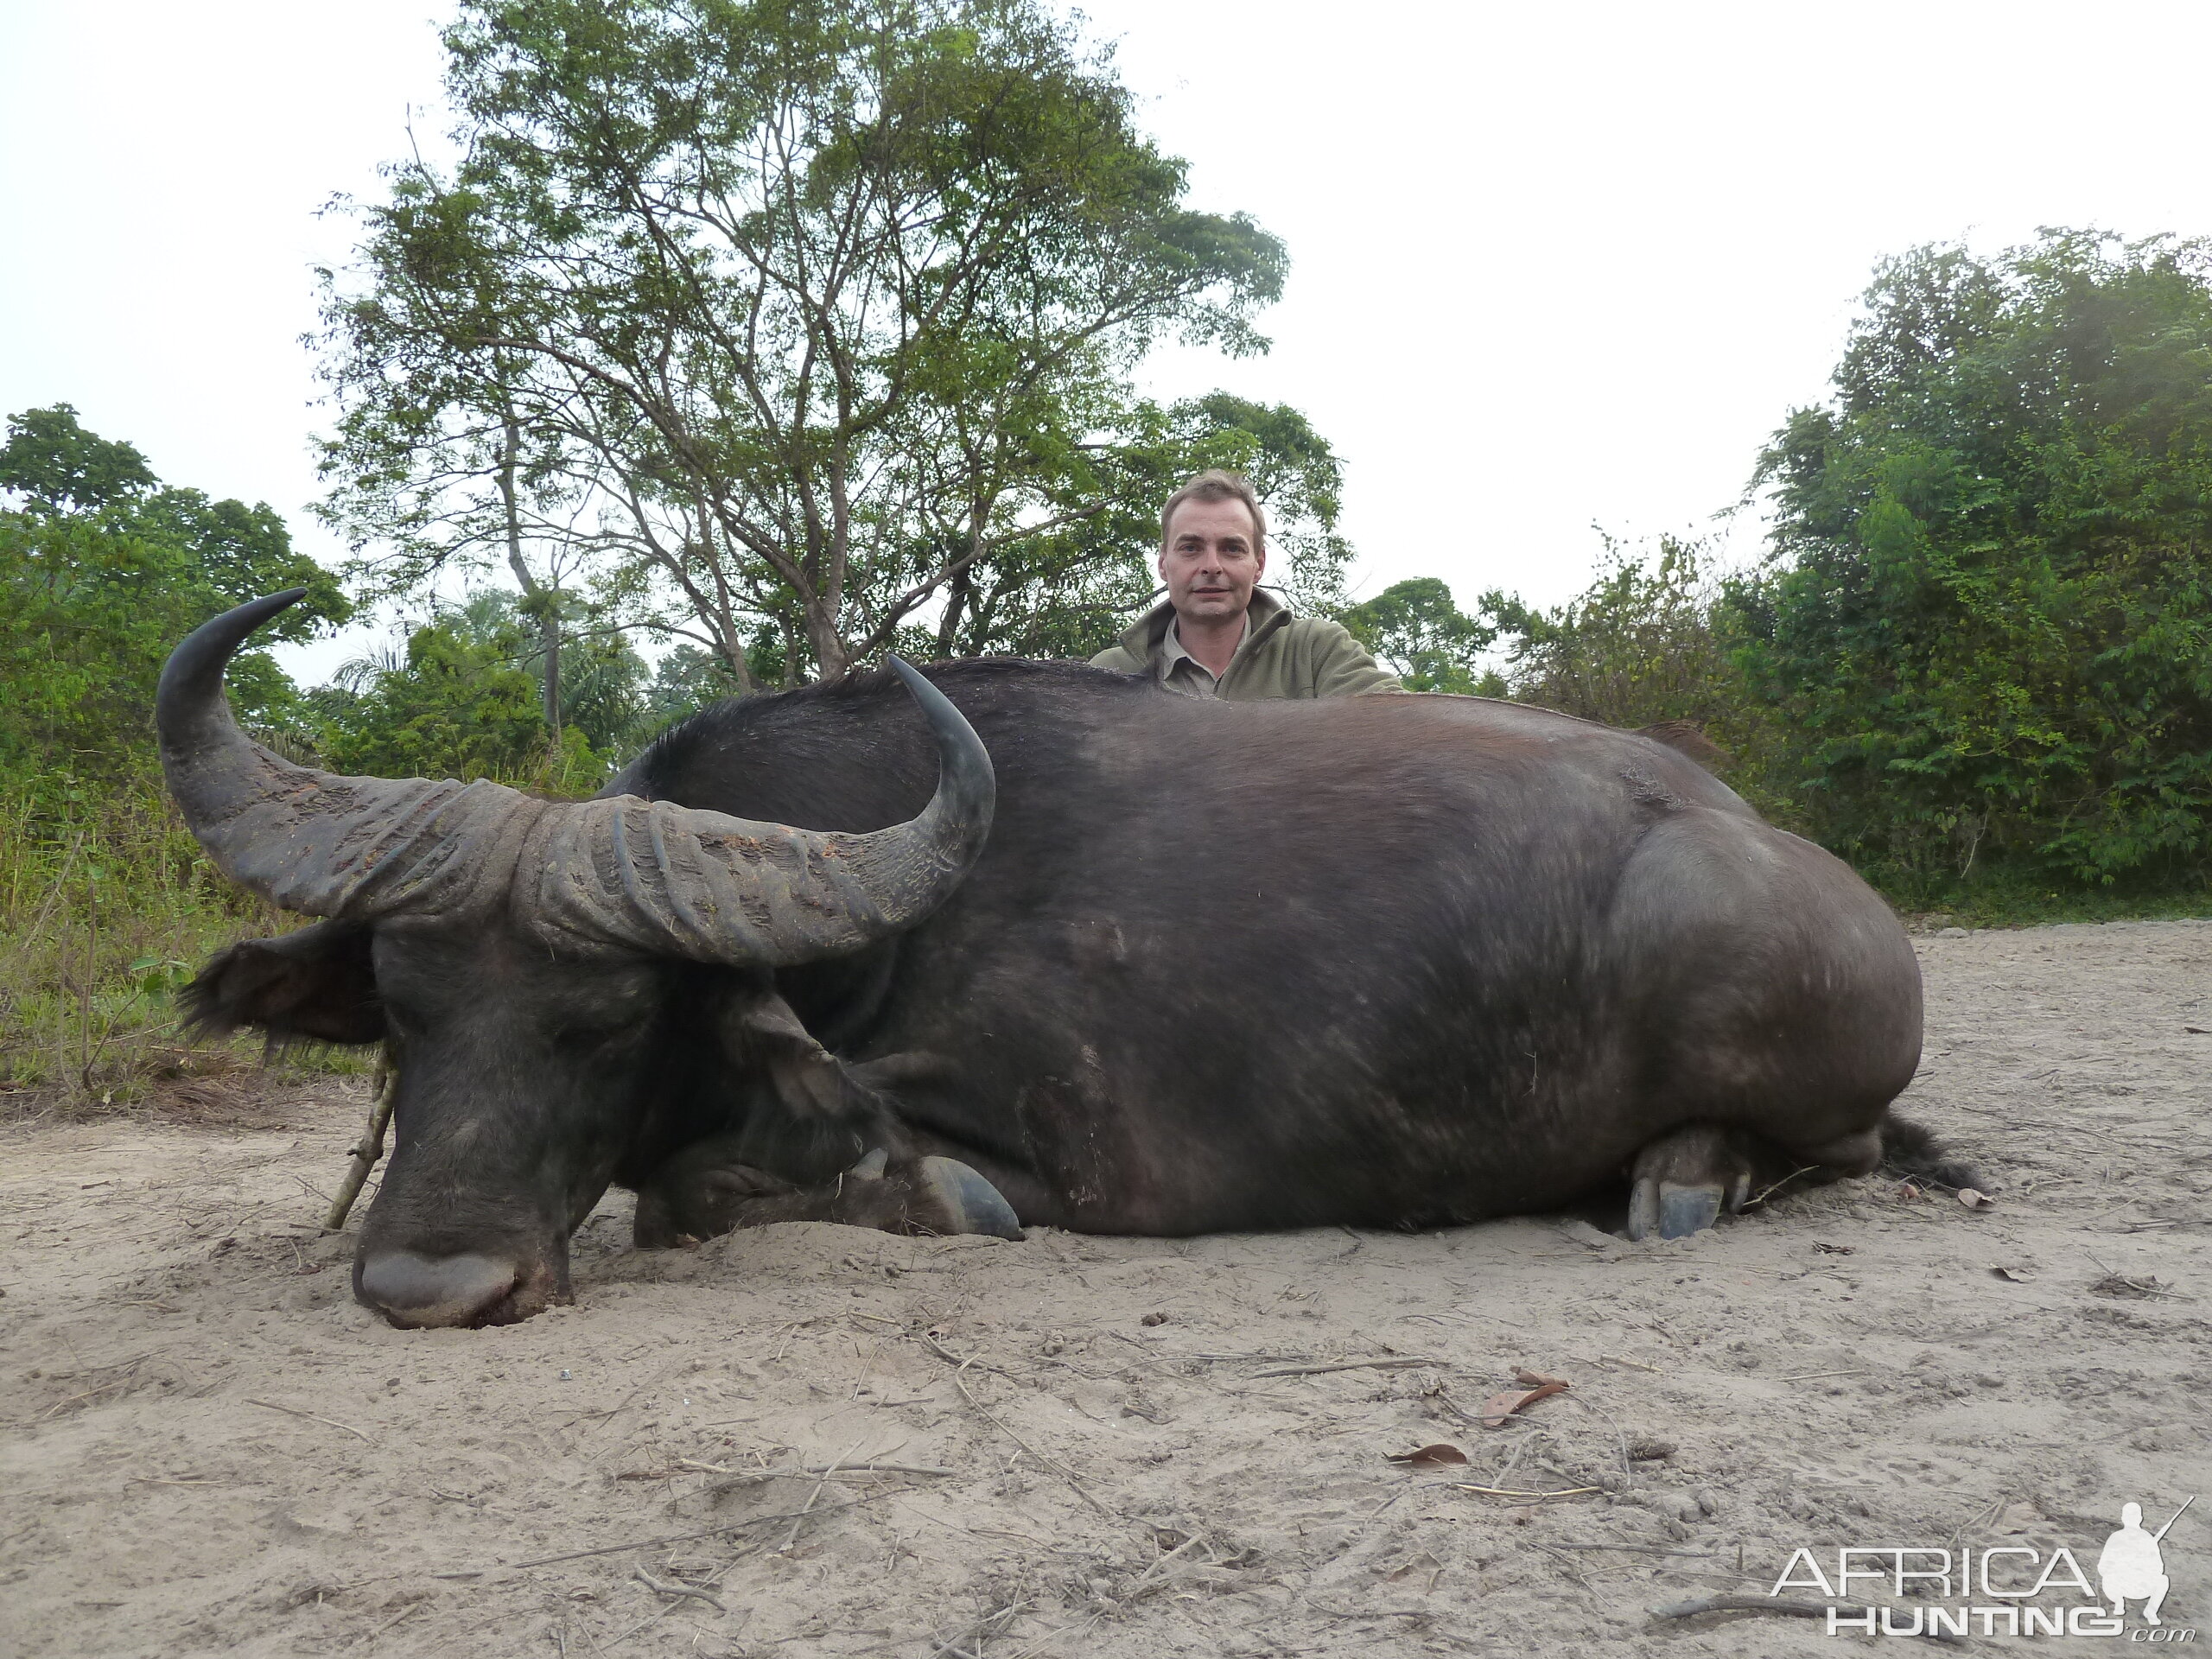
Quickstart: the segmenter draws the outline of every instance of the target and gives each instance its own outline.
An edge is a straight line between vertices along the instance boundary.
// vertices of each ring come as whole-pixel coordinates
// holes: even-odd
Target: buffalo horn
[[[304,594],[296,588],[239,607],[204,623],[172,652],[158,683],[156,712],[164,773],[188,827],[224,874],[283,908],[306,914],[365,919],[400,908],[442,910],[465,906],[480,888],[486,864],[543,805],[497,784],[343,776],[296,765],[250,739],[236,724],[222,688],[226,666],[249,633]]]
[[[156,707],[164,772],[188,827],[224,874],[287,910],[362,920],[401,910],[453,913],[512,894],[517,917],[552,938],[749,966],[781,966],[851,950],[915,924],[950,893],[982,850],[995,802],[992,767],[979,738],[942,693],[897,658],[890,663],[922,707],[938,743],[941,775],[933,799],[916,820],[865,835],[808,831],[630,797],[550,804],[498,784],[341,776],[295,765],[252,741],[236,725],[223,692],[224,669],[249,633],[304,594],[296,588],[243,605],[206,623],[175,649],[162,675]]]
[[[887,659],[928,718],[938,750],[940,774],[935,795],[916,819],[868,834],[810,831],[628,796],[594,800],[548,814],[530,853],[540,870],[534,914],[544,930],[698,960],[773,967],[842,954],[915,925],[952,893],[982,849],[995,804],[993,768],[981,741],[949,699],[908,664],[894,656]]]

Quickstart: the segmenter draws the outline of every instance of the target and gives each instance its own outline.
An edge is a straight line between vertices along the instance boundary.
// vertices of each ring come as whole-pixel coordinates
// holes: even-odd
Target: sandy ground
[[[0,1132],[0,1645],[6,1655],[1135,1655],[1812,1653],[1836,1650],[1817,1621],[1726,1612],[1661,1621],[1649,1609],[1690,1596],[1767,1592],[1797,1546],[2069,1546],[2088,1564],[2128,1498],[2160,1520],[2192,1492],[2205,1495],[2166,1541],[2169,1624],[2212,1641],[2212,924],[2139,924],[1924,938],[1930,1040],[1910,1103],[2003,1185],[1986,1212],[1876,1178],[1787,1200],[1689,1242],[1630,1247],[1579,1223],[1535,1218],[1419,1236],[1325,1232],[1168,1242],[1035,1233],[1027,1243],[909,1239],[814,1224],[754,1230],[687,1253],[635,1254],[612,1201],[578,1241],[575,1305],[507,1330],[408,1334],[385,1327],[349,1300],[346,1240],[314,1226],[361,1110],[358,1084],[275,1102],[276,1127],[213,1131],[121,1122]],[[1467,1421],[1522,1365],[1573,1383],[1499,1429]],[[1464,1449],[1467,1465],[1410,1469],[1387,1458],[1439,1440]],[[2107,1641],[1975,1643],[2111,1651]],[[1270,1376],[1346,1359],[1387,1364]]]

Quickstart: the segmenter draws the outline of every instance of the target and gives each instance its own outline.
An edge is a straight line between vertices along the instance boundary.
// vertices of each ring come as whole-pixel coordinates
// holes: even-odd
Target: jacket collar
[[[1172,602],[1164,600],[1123,633],[1119,643],[1130,655],[1151,668],[1155,667],[1166,632],[1175,615]],[[1239,651],[1247,657],[1268,637],[1286,626],[1293,615],[1286,605],[1265,589],[1255,588],[1248,613],[1248,630]]]

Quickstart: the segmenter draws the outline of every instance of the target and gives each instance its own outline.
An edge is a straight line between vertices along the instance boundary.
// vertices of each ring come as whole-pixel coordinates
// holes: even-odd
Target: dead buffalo
[[[356,1255],[356,1292],[399,1324],[506,1322],[567,1295],[567,1237],[612,1182],[637,1189],[641,1243],[796,1216],[1011,1234],[1020,1222],[1132,1233],[1453,1222],[1556,1207],[1630,1176],[1630,1230],[1681,1234],[1742,1203],[1758,1161],[1858,1174],[1912,1134],[1885,1116],[1917,1065],[1922,1000],[1916,957],[1891,912],[1842,862],[1764,822],[1708,773],[1655,741],[1526,706],[1447,696],[1239,704],[1194,701],[1090,669],[993,660],[879,673],[715,707],[666,734],[592,802],[550,804],[500,786],[331,776],[284,761],[238,730],[221,690],[224,664],[288,594],[211,620],[177,648],[162,677],[158,714],[167,776],[188,824],[221,869],[283,907],[329,919],[219,953],[188,992],[199,1023],[290,1039],[392,1045],[398,1072],[394,1153]]]

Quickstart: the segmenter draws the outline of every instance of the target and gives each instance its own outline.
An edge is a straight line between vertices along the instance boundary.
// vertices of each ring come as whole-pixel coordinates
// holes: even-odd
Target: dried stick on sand
[[[396,1099],[397,1072],[387,1048],[380,1050],[372,1086],[373,1103],[361,1136],[353,1150],[352,1162],[321,1224],[325,1233],[341,1230],[365,1179],[383,1154],[385,1137]]]
[[[1094,1496],[1068,1466],[1038,1450],[982,1405],[965,1384],[963,1374],[972,1365],[995,1370],[974,1357],[962,1357],[950,1351],[925,1332],[915,1332],[919,1340],[946,1362],[955,1366],[952,1380],[967,1404],[980,1416],[1002,1433],[1039,1465],[1060,1476],[1090,1508],[1109,1521],[1117,1522],[1122,1518]]]
[[[307,1421],[316,1422],[347,1433],[372,1446],[377,1444],[372,1437],[359,1429],[335,1420],[264,1399],[248,1397],[245,1403],[270,1409]]]
[[[1275,1368],[1250,1373],[1251,1380],[1318,1375],[1361,1369],[1398,1369],[1440,1363],[1435,1357],[1425,1356],[1391,1356]]]
[[[687,1583],[658,1580],[649,1573],[641,1564],[634,1567],[632,1578],[658,1594],[677,1599],[690,1598],[704,1601],[726,1616],[728,1610],[721,1599],[707,1590]]]

